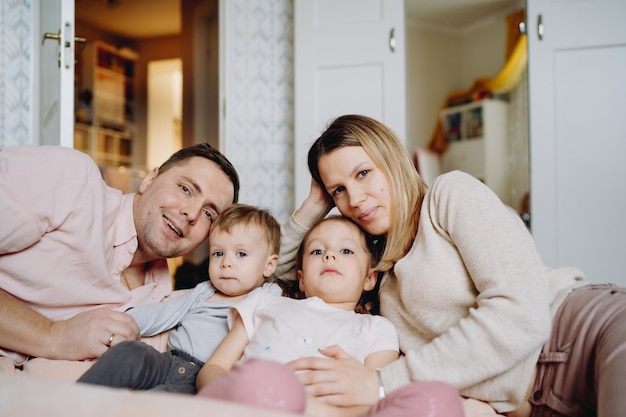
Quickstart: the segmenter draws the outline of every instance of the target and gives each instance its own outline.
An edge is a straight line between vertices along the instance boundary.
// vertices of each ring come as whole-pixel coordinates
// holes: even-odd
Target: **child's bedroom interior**
[[[621,154],[626,153],[626,133],[616,125],[626,104],[626,73],[618,70],[626,63],[626,28],[619,22],[626,9],[621,0],[594,0],[584,4],[527,0],[341,0],[332,14],[334,23],[346,24],[360,13],[400,4],[399,31],[384,31],[383,47],[401,56],[401,91],[391,111],[405,116],[396,124],[389,110],[373,106],[372,113],[399,133],[418,170],[428,184],[439,174],[459,168],[484,182],[521,217],[535,238],[542,259],[549,265],[578,265],[592,282],[626,285],[626,217],[622,214],[626,199],[626,188],[620,185],[626,173]],[[304,152],[342,107],[340,89],[333,98],[339,105],[303,112],[302,100],[313,103],[302,87],[302,65],[314,60],[296,47],[306,37],[297,30],[324,16],[321,10],[334,2],[297,0],[54,0],[60,8],[72,5],[74,48],[71,130],[71,146],[92,156],[108,184],[125,192],[135,192],[143,176],[180,147],[205,141],[220,149],[237,167],[241,180],[240,201],[269,208],[282,224],[306,196],[309,178]],[[52,0],[32,0],[2,4],[0,26],[8,39],[0,45],[3,67],[0,77],[0,146],[68,143],[68,138],[48,137],[47,122],[53,112],[38,106],[50,85],[38,57],[40,50],[59,48],[50,38],[58,32],[42,23]],[[206,403],[170,395],[149,395],[70,385],[85,367],[70,362],[34,359],[31,368],[0,374],[0,409],[16,415],[65,415],[69,412],[82,416],[199,414],[207,411]],[[215,415],[270,416],[271,412],[214,401]],[[205,267],[208,244],[188,256],[170,260],[172,275],[180,265]],[[157,336],[148,342],[165,350],[166,338]],[[302,12],[308,2],[321,4],[315,13]],[[59,100],[53,107],[64,124]],[[302,131],[303,116],[314,126]],[[477,407],[469,416],[486,412]],[[353,112],[368,112],[367,105]]]

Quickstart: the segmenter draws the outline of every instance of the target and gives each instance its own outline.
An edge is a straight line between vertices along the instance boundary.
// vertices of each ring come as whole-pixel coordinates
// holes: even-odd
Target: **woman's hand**
[[[315,357],[302,358],[289,362],[288,365],[295,371],[307,371],[298,374],[308,394],[328,404],[339,406],[372,405],[378,401],[378,382],[375,370],[367,368],[363,364],[346,353],[338,345],[320,349],[321,353],[329,357],[330,359]]]
[[[319,220],[326,216],[330,210],[334,207],[334,203],[322,187],[315,181],[311,178],[311,183],[309,196],[304,201],[299,209],[294,213],[294,217],[297,223],[304,227],[309,228]]]

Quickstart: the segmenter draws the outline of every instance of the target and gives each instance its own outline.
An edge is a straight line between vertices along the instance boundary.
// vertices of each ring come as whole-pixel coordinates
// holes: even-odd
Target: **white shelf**
[[[455,170],[464,171],[484,182],[489,187],[507,204],[511,205],[510,175],[508,169],[507,137],[508,131],[508,103],[500,100],[485,99],[483,100],[442,110],[440,115],[444,130],[444,136],[448,145],[447,149],[442,156],[442,168],[444,172]]]

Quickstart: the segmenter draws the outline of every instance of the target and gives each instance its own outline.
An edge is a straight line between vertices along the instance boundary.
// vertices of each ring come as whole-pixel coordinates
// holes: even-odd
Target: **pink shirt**
[[[80,312],[104,306],[121,312],[132,306],[160,301],[172,291],[172,284],[166,260],[153,261],[145,273],[145,285],[130,291],[120,281],[120,274],[130,263],[137,246],[137,237],[133,219],[133,194],[124,195],[119,191],[106,185],[98,168],[90,157],[73,149],[51,146],[15,146],[0,149],[0,209],[3,219],[0,229],[0,288],[24,301],[37,311],[53,320],[67,319]]]

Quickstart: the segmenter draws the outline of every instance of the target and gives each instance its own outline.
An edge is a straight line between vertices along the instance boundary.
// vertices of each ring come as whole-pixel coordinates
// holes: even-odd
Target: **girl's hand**
[[[297,374],[304,385],[307,393],[323,402],[337,406],[346,406],[365,405],[370,406],[376,403],[378,399],[378,383],[376,371],[368,368],[345,352],[338,345],[320,349],[321,353],[329,357],[329,359],[316,357],[301,358],[287,363],[295,371],[309,371]]]
[[[304,201],[298,210],[294,213],[294,217],[297,223],[304,227],[309,228],[319,220],[325,217],[328,212],[334,207],[334,203],[322,187],[311,178],[311,184],[309,196]]]

